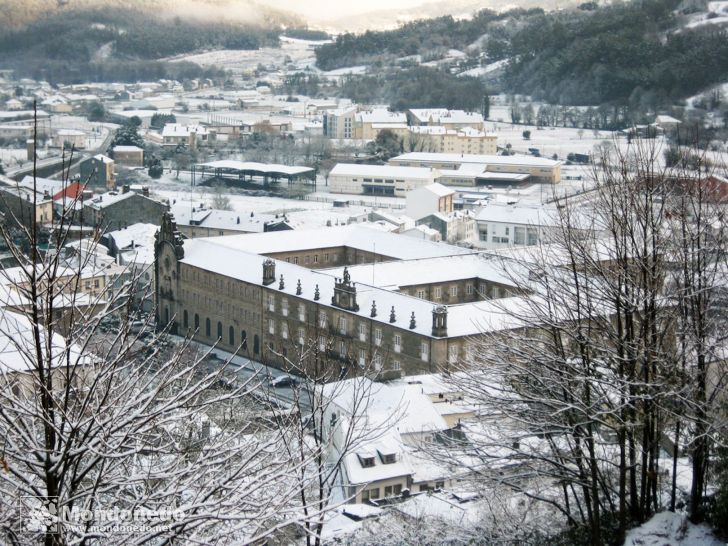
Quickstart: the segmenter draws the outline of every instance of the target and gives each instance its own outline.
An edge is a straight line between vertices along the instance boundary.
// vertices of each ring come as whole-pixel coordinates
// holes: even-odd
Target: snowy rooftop
[[[353,282],[362,283],[392,290],[397,290],[404,287],[478,278],[506,285],[512,284],[508,277],[503,273],[498,261],[479,254],[465,255],[402,261],[394,261],[375,264],[358,265],[347,268]],[[343,276],[343,267],[324,271],[338,277]]]
[[[131,191],[124,193],[115,191],[111,191],[96,196],[89,202],[85,203],[89,206],[96,209],[100,209],[105,208],[136,195],[138,195]]]
[[[410,109],[410,113],[421,122],[444,124],[476,123],[483,124],[483,118],[481,114],[477,113],[466,112],[461,110],[433,109]]]
[[[374,252],[395,259],[406,260],[472,254],[472,250],[445,244],[404,240],[400,237],[369,226],[352,224],[353,225],[304,230],[294,230],[227,237],[215,240],[216,244],[228,248],[263,255],[268,255],[282,252],[324,248],[348,247],[364,251]]]
[[[357,119],[363,123],[407,123],[407,116],[403,113],[392,112],[386,109],[374,109],[372,110],[364,111],[360,112],[356,115]]]
[[[235,230],[245,233],[262,233],[266,223],[279,220],[272,214],[257,214],[253,216],[235,211],[231,211],[215,209],[199,209],[193,210],[188,204],[176,204],[170,209],[174,215],[178,225],[195,226],[216,229]]]
[[[143,149],[136,146],[132,146],[116,145],[118,146],[114,146],[113,150],[116,152],[143,152]]]
[[[339,228],[289,231],[187,240],[184,244],[185,257],[180,261],[195,267],[253,284],[262,285],[263,253],[271,254],[289,250],[346,246],[406,259],[469,254],[473,251],[447,245],[401,237],[361,226],[352,225]],[[432,338],[431,317],[434,306],[431,302],[361,282],[357,284],[357,299],[360,309],[356,314],[369,319],[372,304],[376,303],[378,314],[372,320]],[[519,297],[448,306],[448,337],[460,337],[474,335],[487,331],[517,328],[522,325],[507,312],[508,308],[522,310],[523,302]],[[300,279],[302,290],[301,298],[313,301],[316,285],[321,293],[317,304],[330,308],[334,290],[334,275],[328,272],[311,270],[295,264],[276,260],[276,278],[283,276],[285,284],[280,293],[296,297],[296,285]],[[416,328],[410,328],[410,315],[415,312]],[[390,324],[390,309],[395,308],[396,320]]]
[[[559,224],[558,214],[555,208],[551,207],[529,207],[513,205],[504,205],[490,204],[477,212],[476,221],[483,222],[518,224],[537,226],[553,226]]]
[[[404,167],[385,165],[375,165],[353,164],[339,163],[330,171],[329,176],[349,176],[386,177],[404,179],[430,179],[434,176],[432,170],[428,168],[414,167]]]
[[[434,183],[413,191],[424,191],[429,192],[439,197],[443,197],[451,195],[455,193],[451,188],[446,187],[438,183]]]
[[[525,165],[537,167],[551,168],[561,164],[561,162],[545,158],[525,155],[517,155],[505,156],[481,154],[434,153],[426,152],[410,152],[392,158],[390,162],[412,161],[429,162],[441,162],[458,164],[467,163],[476,163],[486,165]]]
[[[0,309],[0,375],[9,372],[25,372],[35,369],[35,345],[34,332],[31,321],[25,315]],[[50,340],[51,359],[53,366],[65,365],[68,358],[71,364],[80,363],[86,363],[86,357],[82,356],[81,348],[75,345],[68,346],[65,339],[58,332],[49,337],[45,329],[41,328],[41,342],[44,352]]]
[[[134,247],[141,246],[149,246],[153,247],[156,233],[160,227],[153,224],[141,223],[136,223],[125,228],[107,233],[106,237],[113,239],[118,249],[125,249],[132,246],[133,242]]]
[[[179,137],[186,138],[192,133],[207,134],[207,128],[203,126],[186,126],[181,124],[169,123],[164,126],[162,133],[162,137]]]
[[[313,172],[314,169],[307,167],[282,165],[278,164],[266,164],[254,162],[247,162],[232,160],[220,160],[197,165],[215,169],[226,169],[244,171],[253,171],[263,173],[295,175]]]

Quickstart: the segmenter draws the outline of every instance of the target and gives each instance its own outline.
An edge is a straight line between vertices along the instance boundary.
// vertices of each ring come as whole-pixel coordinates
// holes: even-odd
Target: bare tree
[[[503,301],[503,312],[521,328],[484,336],[472,360],[453,376],[460,389],[482,406],[483,425],[471,431],[461,449],[470,457],[469,470],[485,483],[506,484],[525,495],[545,502],[561,513],[572,527],[585,526],[592,544],[602,544],[613,520],[617,536],[623,536],[630,523],[641,523],[663,506],[660,453],[666,435],[684,418],[692,424],[688,438],[693,456],[693,503],[699,502],[708,463],[707,444],[714,431],[715,385],[723,385],[725,373],[707,365],[722,344],[714,332],[717,315],[715,287],[723,283],[725,247],[716,207],[695,192],[705,192],[705,176],[677,177],[659,167],[660,146],[652,142],[633,147],[625,154],[606,148],[595,172],[596,190],[576,200],[558,199],[558,226],[549,235],[552,243],[534,248],[519,265],[503,260],[503,269],[517,288],[518,297]]]
[[[241,379],[225,365],[210,367],[205,361],[206,353],[194,351],[188,339],[174,341],[137,313],[141,280],[131,271],[110,279],[94,265],[91,251],[69,264],[58,251],[40,252],[38,237],[41,221],[32,213],[30,225],[16,224],[30,243],[27,256],[4,227],[1,233],[19,265],[1,272],[0,333],[0,459],[4,477],[0,482],[0,516],[3,541],[16,544],[41,543],[52,545],[99,543],[116,544],[229,541],[248,543],[270,535],[299,517],[289,506],[298,489],[290,484],[299,464],[285,457],[280,433],[257,397],[258,378]],[[72,240],[71,214],[77,203],[74,198],[51,222],[52,248],[60,249]],[[131,534],[119,533],[118,525],[139,524]],[[23,526],[30,514],[42,515],[33,527]],[[100,287],[85,285],[89,277],[103,280]]]
[[[377,354],[367,355],[366,360],[357,364],[348,344],[334,333],[335,329],[315,316],[313,323],[304,330],[298,330],[289,352],[276,354],[283,366],[297,377],[291,388],[290,402],[277,415],[287,456],[297,463],[298,472],[294,482],[298,492],[297,506],[302,516],[300,525],[304,533],[307,545],[320,546],[326,521],[331,512],[357,495],[356,487],[346,486],[345,459],[352,456],[360,448],[377,440],[397,423],[401,408],[393,408],[392,414],[382,420],[373,419],[370,411],[376,400],[378,385],[369,379],[378,375]]]

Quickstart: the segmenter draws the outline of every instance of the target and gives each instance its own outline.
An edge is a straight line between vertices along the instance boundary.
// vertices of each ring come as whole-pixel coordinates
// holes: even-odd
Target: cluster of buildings
[[[240,350],[247,356],[285,368],[301,347],[312,344],[345,374],[372,361],[382,378],[442,370],[467,353],[469,344],[497,314],[496,309],[510,298],[512,286],[488,257],[460,247],[410,239],[365,225],[352,225],[311,231],[296,230],[185,240],[170,215],[166,215],[156,242],[157,307],[161,323],[171,323],[173,331],[183,335],[194,332],[197,340],[234,352]],[[492,327],[506,327],[501,320]]]
[[[528,183],[555,184],[561,182],[561,161],[544,158],[522,155],[476,155],[411,152],[391,158],[386,165],[338,164],[329,172],[328,179],[331,193],[340,193],[404,197],[408,191],[436,182],[446,186],[469,187],[478,187],[498,185],[505,186],[519,186]]]
[[[392,112],[385,108],[362,109],[357,106],[350,106],[324,111],[323,116],[323,134],[331,139],[344,140],[374,140],[381,131],[388,130],[401,138],[406,149],[445,153],[486,154],[496,154],[497,135],[485,131],[484,119],[481,114],[457,110],[437,109],[411,109],[406,112]]]

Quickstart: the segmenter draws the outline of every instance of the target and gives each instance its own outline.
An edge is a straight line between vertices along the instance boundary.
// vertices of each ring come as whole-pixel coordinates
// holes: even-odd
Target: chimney
[[[267,286],[275,282],[275,262],[270,259],[266,259],[263,263],[263,285]]]
[[[436,337],[447,337],[447,308],[444,306],[438,306],[433,309],[432,314],[433,319],[432,324],[432,335]]]
[[[146,197],[149,197],[149,187],[147,186],[143,186],[142,191],[142,195]]]
[[[125,194],[129,192],[130,191],[130,187],[128,184],[124,184],[122,187],[122,194]]]

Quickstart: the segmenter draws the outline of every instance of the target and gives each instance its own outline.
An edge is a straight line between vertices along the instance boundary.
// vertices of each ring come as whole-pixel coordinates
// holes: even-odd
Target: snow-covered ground
[[[174,57],[166,60],[175,61],[189,61],[205,67],[214,66],[237,73],[254,71],[260,63],[265,66],[283,67],[286,57],[299,68],[315,64],[315,56],[306,41],[286,41],[278,48],[265,47],[255,50],[218,50],[189,55]]]
[[[628,532],[624,546],[725,546],[725,542],[717,539],[709,527],[705,525],[695,525],[689,522],[684,515],[668,512],[662,512],[655,515],[652,519],[640,526]]]
[[[474,68],[470,69],[458,74],[458,76],[470,76],[477,77],[485,75],[505,67],[508,62],[508,59],[504,59],[487,65]]]

